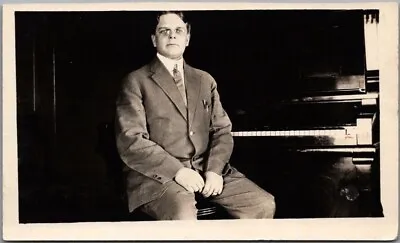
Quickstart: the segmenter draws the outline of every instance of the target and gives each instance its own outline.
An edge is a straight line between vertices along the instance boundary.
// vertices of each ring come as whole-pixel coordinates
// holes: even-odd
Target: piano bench
[[[219,211],[217,205],[211,202],[206,198],[197,193],[196,194],[196,200],[197,202],[196,206],[198,210],[197,214],[197,218],[201,220],[202,219],[215,219],[219,218],[217,212]]]
[[[196,206],[198,210],[197,213],[197,219],[200,220],[220,219],[225,218],[225,215],[223,211],[219,207],[219,206],[211,202],[205,198],[200,197],[198,198],[196,197],[197,202]],[[141,211],[142,210],[135,210],[134,212],[130,213],[128,221],[155,221],[155,219]]]

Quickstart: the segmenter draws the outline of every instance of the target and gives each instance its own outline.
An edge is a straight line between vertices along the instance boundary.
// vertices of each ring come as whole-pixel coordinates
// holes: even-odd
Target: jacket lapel
[[[187,120],[187,109],[185,105],[181,95],[175,83],[174,82],[173,78],[165,67],[157,57],[156,57],[151,64],[150,69],[152,73],[151,77],[160,87],[170,99],[177,108],[183,117]],[[185,75],[185,83],[186,81],[186,73]],[[190,96],[189,93],[188,96]]]
[[[201,88],[201,81],[199,80],[200,76],[194,73],[194,69],[185,63],[184,62],[185,82],[187,92],[188,114],[189,127],[191,127],[195,114],[197,108],[198,100],[200,94]]]

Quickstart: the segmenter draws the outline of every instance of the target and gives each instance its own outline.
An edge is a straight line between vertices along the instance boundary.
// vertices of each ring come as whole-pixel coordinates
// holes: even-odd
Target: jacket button
[[[190,131],[189,134],[191,136],[195,133],[192,131]]]
[[[157,178],[157,175],[153,175],[153,178]]]
[[[158,181],[159,180],[163,179],[161,177],[157,177]]]

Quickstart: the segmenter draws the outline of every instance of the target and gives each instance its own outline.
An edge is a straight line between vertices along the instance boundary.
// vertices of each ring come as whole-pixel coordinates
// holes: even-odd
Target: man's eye
[[[158,32],[161,34],[166,34],[167,32],[167,30],[163,29]]]
[[[184,29],[178,28],[180,29],[176,29],[176,33],[180,34],[184,33]]]

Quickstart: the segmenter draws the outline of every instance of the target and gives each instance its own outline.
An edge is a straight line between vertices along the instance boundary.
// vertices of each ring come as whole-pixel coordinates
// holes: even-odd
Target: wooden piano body
[[[314,34],[307,37],[301,36],[291,40],[301,45],[295,54],[285,55],[298,58],[291,63],[297,67],[298,76],[293,78],[293,70],[289,70],[287,75],[282,71],[275,80],[265,80],[263,85],[253,90],[255,98],[247,103],[242,99],[228,111],[233,122],[233,135],[235,139],[235,147],[231,162],[251,178],[275,195],[277,202],[277,218],[298,217],[372,217],[383,216],[380,203],[379,164],[379,74],[376,63],[373,44],[379,20],[377,12],[360,12],[350,15],[345,12],[321,20],[320,25],[311,27],[309,32]],[[247,84],[251,86],[254,82],[248,80]],[[242,92],[251,91],[242,87]],[[319,45],[310,45],[310,41]],[[256,92],[264,92],[264,96]],[[319,20],[315,17],[312,21]]]

